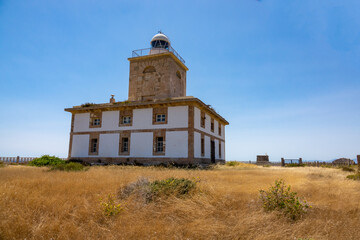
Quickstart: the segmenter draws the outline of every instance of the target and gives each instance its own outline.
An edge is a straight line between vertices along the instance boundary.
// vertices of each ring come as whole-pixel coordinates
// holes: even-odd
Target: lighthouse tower
[[[183,59],[174,49],[168,37],[160,32],[151,39],[149,48],[132,51],[132,56],[128,58],[130,65],[128,101],[117,102],[113,95],[108,103],[86,104],[65,109],[72,114],[71,128],[69,144],[69,159],[75,159],[90,163],[155,165],[160,164],[180,164],[178,165],[221,163],[225,163],[225,126],[230,124],[210,106],[194,96],[186,96],[186,74],[188,69]]]
[[[186,96],[186,72],[188,69],[185,64],[185,62],[177,52],[172,47],[169,38],[163,33],[159,32],[150,41],[151,48],[145,49],[135,50],[132,55],[133,57],[128,59],[130,62],[129,87],[128,101],[144,101],[158,99],[162,99]]]

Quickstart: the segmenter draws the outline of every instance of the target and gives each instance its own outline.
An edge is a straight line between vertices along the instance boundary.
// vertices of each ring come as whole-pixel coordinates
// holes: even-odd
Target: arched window
[[[147,66],[143,71],[143,73],[149,73],[156,72],[156,71],[155,67],[151,66]]]
[[[176,75],[180,80],[181,78],[181,74],[178,70],[176,73]]]

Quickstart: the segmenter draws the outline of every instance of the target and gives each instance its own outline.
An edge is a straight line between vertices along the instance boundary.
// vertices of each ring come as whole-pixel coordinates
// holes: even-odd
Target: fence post
[[[299,164],[302,164],[302,158],[299,158]]]
[[[18,155],[16,158],[16,162],[18,165],[20,157]]]
[[[281,166],[285,166],[285,163],[284,158],[281,158]]]
[[[357,155],[357,158],[358,170],[360,173],[360,155]]]

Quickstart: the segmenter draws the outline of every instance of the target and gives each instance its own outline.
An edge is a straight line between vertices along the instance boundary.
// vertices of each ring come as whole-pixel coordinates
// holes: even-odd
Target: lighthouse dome
[[[171,44],[169,39],[166,35],[161,32],[153,36],[150,43],[152,48],[161,48],[168,49]]]

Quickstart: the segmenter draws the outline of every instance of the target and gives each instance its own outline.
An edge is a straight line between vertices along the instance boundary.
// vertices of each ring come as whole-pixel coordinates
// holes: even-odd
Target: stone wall
[[[186,96],[186,69],[174,60],[172,56],[168,53],[164,54],[151,55],[144,58],[130,58],[129,93],[128,99],[131,101],[137,101],[178,97],[182,97]]]

